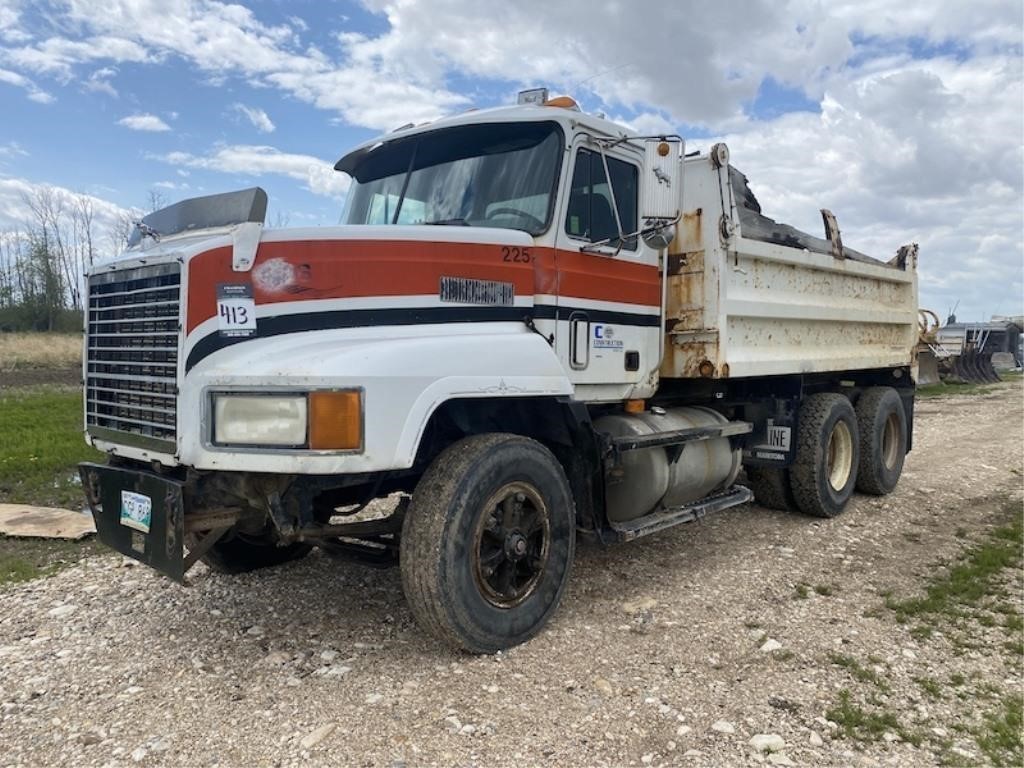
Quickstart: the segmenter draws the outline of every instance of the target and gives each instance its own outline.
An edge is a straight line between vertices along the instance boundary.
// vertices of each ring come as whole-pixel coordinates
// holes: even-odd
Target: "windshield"
[[[348,193],[343,222],[349,224],[442,224],[495,227],[522,230],[535,235],[547,230],[550,221],[556,176],[562,152],[562,132],[554,122],[464,125],[389,142],[370,152],[352,171],[354,182]]]

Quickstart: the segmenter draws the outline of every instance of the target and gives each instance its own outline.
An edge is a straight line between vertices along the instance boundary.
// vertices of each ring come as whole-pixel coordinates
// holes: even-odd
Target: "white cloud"
[[[103,67],[90,74],[87,80],[83,82],[83,87],[87,90],[99,93],[104,93],[115,98],[119,96],[118,92],[110,80],[117,75],[117,69],[112,67]]]
[[[72,77],[74,66],[79,63],[104,60],[116,62],[143,62],[152,59],[145,47],[134,41],[115,35],[99,35],[80,40],[71,40],[59,37],[52,37],[35,45],[9,49],[4,52],[4,58],[11,64],[36,73],[50,75],[66,81]]]
[[[0,68],[0,83],[5,83],[22,88],[27,91],[29,99],[44,104],[52,103],[55,99],[52,95],[41,89],[30,79],[18,73],[6,69]]]
[[[31,35],[21,27],[20,10],[15,2],[8,0],[0,6],[0,42],[16,44],[25,42],[31,39]]]
[[[233,109],[246,117],[259,132],[270,133],[275,130],[275,125],[264,110],[256,107],[249,107],[240,103],[234,103]]]
[[[204,169],[244,176],[258,176],[266,174],[283,175],[304,183],[307,189],[316,194],[336,198],[344,195],[351,181],[347,175],[334,171],[333,165],[310,155],[285,153],[271,146],[251,145],[229,145],[218,147],[206,155],[195,155],[183,152],[173,152],[157,158],[174,165],[197,169]]]
[[[0,145],[0,157],[28,156],[29,154],[17,141],[11,141],[4,144]]]
[[[160,132],[169,131],[171,127],[159,117],[155,115],[145,113],[128,116],[118,120],[118,124],[133,130],[139,131]]]

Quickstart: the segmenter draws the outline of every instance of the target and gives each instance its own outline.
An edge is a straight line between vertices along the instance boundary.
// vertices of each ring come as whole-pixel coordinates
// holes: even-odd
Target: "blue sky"
[[[144,208],[153,191],[168,201],[259,184],[271,195],[270,220],[299,225],[337,223],[347,182],[329,168],[348,147],[382,131],[468,108],[510,103],[519,88],[544,84],[641,131],[676,130],[698,148],[724,138],[769,215],[817,233],[820,206],[837,213],[846,243],[885,259],[906,241],[921,243],[921,303],[943,313],[959,299],[962,318],[1022,312],[1024,129],[1021,3],[983,0],[969,4],[878,0],[821,3],[810,0],[663,3],[522,0],[514,5],[462,0],[365,0],[223,3],[210,0],[0,0],[0,229],[25,221],[24,196],[42,187],[94,197],[99,227],[125,209]]]

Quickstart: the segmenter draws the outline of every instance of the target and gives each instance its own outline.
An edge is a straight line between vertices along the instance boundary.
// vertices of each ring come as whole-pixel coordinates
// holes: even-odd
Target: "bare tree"
[[[168,205],[168,200],[165,194],[158,190],[152,189],[148,193],[148,212],[152,213],[165,207]]]

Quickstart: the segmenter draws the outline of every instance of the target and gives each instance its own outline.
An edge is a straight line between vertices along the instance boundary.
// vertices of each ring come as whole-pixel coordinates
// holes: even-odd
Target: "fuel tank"
[[[731,448],[728,437],[687,443],[675,463],[669,463],[670,450],[662,447],[625,452],[620,465],[606,478],[606,508],[609,519],[615,522],[624,522],[650,513],[659,509],[683,506],[732,485],[741,467],[741,450]],[[712,409],[701,407],[682,407],[669,409],[656,408],[639,414],[617,413],[604,416],[595,421],[595,428],[614,437],[646,435],[677,430],[727,424],[728,419]]]

